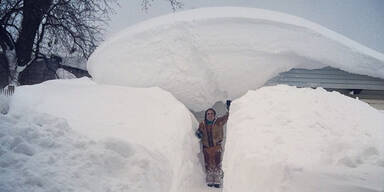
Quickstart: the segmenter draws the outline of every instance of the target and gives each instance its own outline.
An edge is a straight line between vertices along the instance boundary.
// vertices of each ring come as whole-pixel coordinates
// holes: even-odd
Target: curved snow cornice
[[[268,80],[279,73],[295,67],[310,68],[320,68],[328,65],[337,68],[353,73],[368,75],[375,77],[384,78],[384,55],[317,24],[298,17],[272,11],[253,8],[227,7],[204,8],[180,12],[151,19],[128,28],[103,43],[94,53],[88,61],[88,70],[97,82],[140,87],[159,86],[171,92],[179,99],[192,109],[198,110],[208,106],[218,100],[238,97],[250,89],[255,89],[261,86]]]

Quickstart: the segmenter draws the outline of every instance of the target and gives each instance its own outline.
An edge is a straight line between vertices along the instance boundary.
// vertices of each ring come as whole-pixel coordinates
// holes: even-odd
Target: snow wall
[[[169,93],[159,88],[134,88],[97,84],[87,78],[82,79],[49,81],[38,85],[18,87],[11,100],[9,118],[0,117],[0,191],[48,191],[149,191],[168,192],[191,191],[202,191],[204,187],[204,172],[198,157],[200,151],[198,140],[194,135],[194,131],[198,125],[196,120],[187,108]]]
[[[135,88],[97,84],[84,77],[83,79],[49,81],[38,85],[18,87],[11,101],[9,114],[0,116],[0,191],[13,192],[31,191],[36,192],[56,191],[113,192],[121,191],[132,192],[194,192],[217,191],[206,187],[201,163],[198,159],[199,143],[193,132],[197,125],[187,108],[169,93],[158,88]],[[225,174],[223,191],[303,192],[316,191],[339,192],[382,192],[384,188],[384,115],[365,103],[334,92],[328,92],[322,89],[298,88],[280,85],[251,91],[233,102],[228,123],[226,145],[223,162],[223,167]]]
[[[227,126],[227,137],[223,162],[224,178],[224,192],[244,191],[283,192],[380,192],[384,191],[384,115],[364,102],[343,95],[337,92],[328,92],[324,89],[298,88],[282,85],[266,87],[250,92],[233,102],[231,109],[231,114]]]
[[[384,55],[361,45],[343,36],[312,22],[293,16],[276,12],[253,8],[223,7],[219,8],[204,8],[180,12],[148,20],[128,28],[114,36],[97,48],[88,61],[87,68],[96,82],[137,87],[148,87],[157,86],[169,91],[190,109],[197,111],[207,108],[217,101],[228,98],[233,99],[245,94],[247,90],[260,88],[265,82],[281,72],[287,71],[294,67],[307,68],[320,68],[326,66],[330,66],[354,73],[384,78]]]

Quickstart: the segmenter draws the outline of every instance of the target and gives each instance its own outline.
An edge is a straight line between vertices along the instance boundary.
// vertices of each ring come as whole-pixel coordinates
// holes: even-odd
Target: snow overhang
[[[384,78],[384,55],[317,24],[298,17],[276,12],[253,8],[227,7],[204,8],[170,14],[149,20],[128,28],[102,44],[88,60],[88,69],[95,81],[102,83],[113,84],[136,87],[148,87],[157,86],[169,91],[190,108],[194,110],[200,110],[211,105],[216,101],[228,98],[233,99],[243,95],[247,90],[260,88],[267,81],[281,72],[287,71],[295,67],[312,69],[330,66],[354,73]]]

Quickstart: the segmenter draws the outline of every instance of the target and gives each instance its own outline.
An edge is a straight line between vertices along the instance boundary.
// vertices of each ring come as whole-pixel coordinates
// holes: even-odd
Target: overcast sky
[[[282,12],[301,17],[324,26],[377,51],[384,53],[384,0],[183,0],[184,7],[178,11],[202,7],[225,6],[233,6],[252,7],[272,10]],[[167,0],[155,0],[151,8],[146,13],[141,7],[141,0],[119,0],[120,7],[116,9],[116,14],[112,16],[109,29],[106,35],[107,38],[113,34],[133,24],[150,18],[173,12]]]

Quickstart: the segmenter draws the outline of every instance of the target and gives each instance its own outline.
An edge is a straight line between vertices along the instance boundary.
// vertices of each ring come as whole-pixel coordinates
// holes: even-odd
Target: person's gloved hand
[[[201,131],[199,130],[198,129],[195,133],[196,137],[199,137],[197,138],[201,139],[203,135]]]
[[[230,100],[226,100],[226,105],[228,112],[232,101]]]

